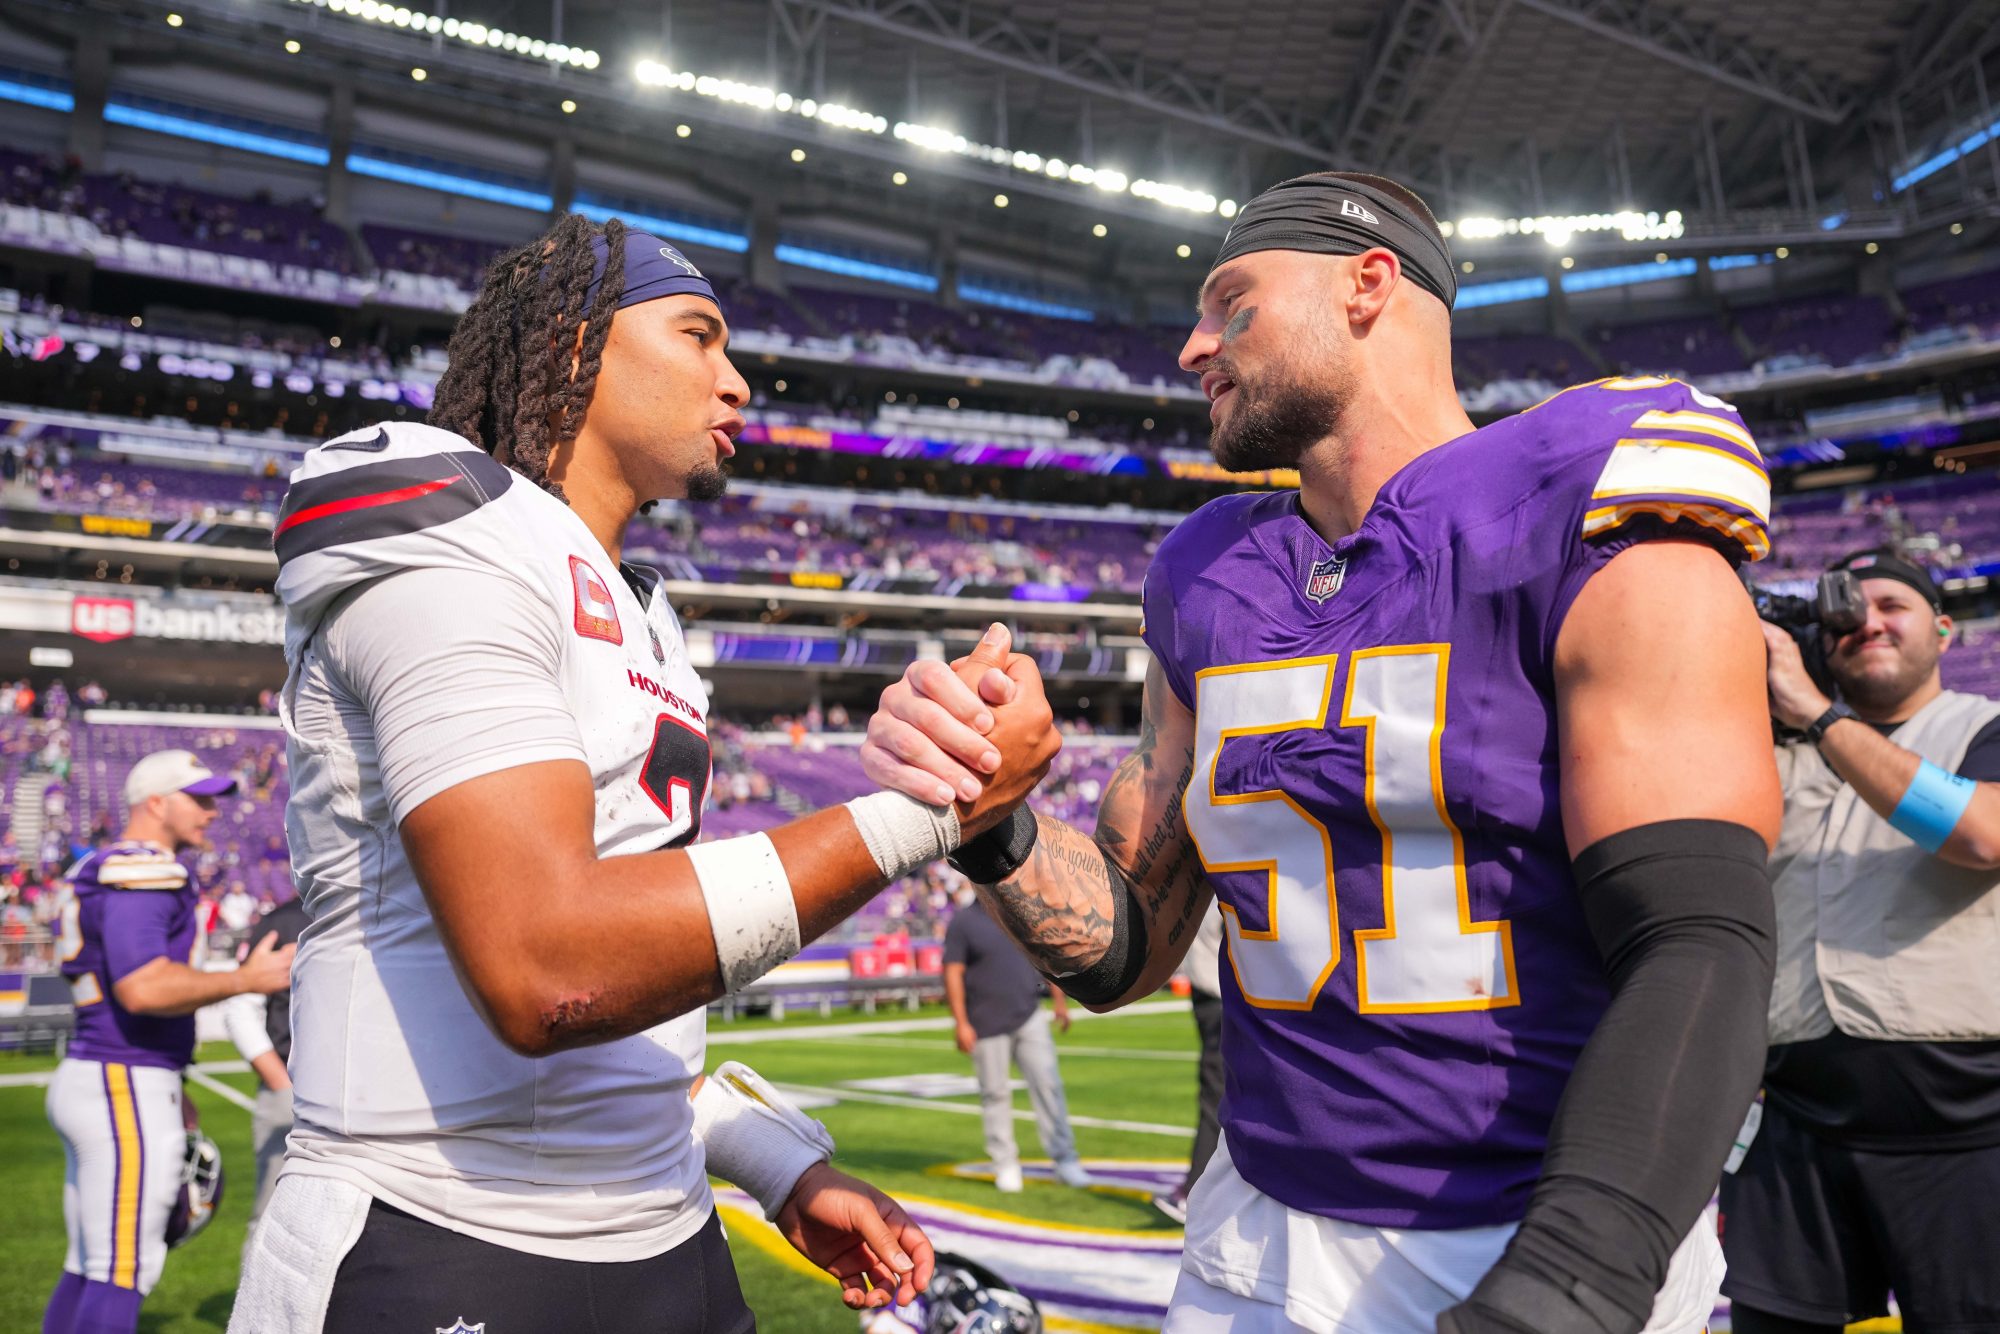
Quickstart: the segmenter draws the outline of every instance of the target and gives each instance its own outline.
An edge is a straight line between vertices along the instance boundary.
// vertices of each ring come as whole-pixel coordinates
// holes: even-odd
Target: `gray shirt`
[[[1043,980],[1016,942],[989,916],[983,904],[975,900],[970,906],[959,908],[951,919],[944,945],[944,963],[965,965],[966,1017],[980,1039],[1012,1033],[1028,1021],[1039,1006]]]

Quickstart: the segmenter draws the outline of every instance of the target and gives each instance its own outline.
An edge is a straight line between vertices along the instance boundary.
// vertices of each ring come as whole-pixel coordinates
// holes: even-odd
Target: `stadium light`
[[[363,22],[401,29],[417,35],[439,35],[466,45],[514,54],[548,63],[587,70],[597,70],[602,59],[596,51],[525,36],[475,22],[450,18],[375,0],[290,0],[290,3],[318,8]]]
[[[298,54],[301,50],[301,43],[295,39],[285,41],[284,50],[289,54]]]
[[[1441,224],[1443,234],[1471,242],[1508,236],[1539,235],[1553,248],[1562,249],[1579,233],[1616,232],[1628,241],[1680,240],[1685,230],[1683,215],[1677,210],[1661,213],[1623,210],[1617,212],[1580,215],[1545,215],[1511,218],[1473,216]]]
[[[1212,193],[1169,183],[1131,179],[1122,171],[976,142],[950,129],[909,121],[893,122],[865,110],[792,95],[772,87],[675,69],[658,59],[642,58],[633,65],[633,79],[642,87],[702,96],[759,110],[804,117],[838,129],[877,135],[886,134],[922,150],[969,157],[987,164],[1114,193],[1127,193],[1186,211],[1234,217],[1235,201],[1219,201]]]

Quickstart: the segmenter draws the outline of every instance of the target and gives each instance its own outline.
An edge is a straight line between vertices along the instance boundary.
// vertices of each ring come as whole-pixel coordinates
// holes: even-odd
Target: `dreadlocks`
[[[448,344],[448,366],[438,383],[428,423],[460,435],[559,498],[562,488],[547,477],[551,450],[575,437],[590,401],[623,280],[625,226],[614,218],[600,228],[581,215],[570,214],[537,242],[497,257],[488,268],[479,295],[458,322]],[[610,247],[604,280],[588,310],[582,307],[593,274],[593,239],[601,234]],[[573,378],[570,373],[578,323],[587,322]]]

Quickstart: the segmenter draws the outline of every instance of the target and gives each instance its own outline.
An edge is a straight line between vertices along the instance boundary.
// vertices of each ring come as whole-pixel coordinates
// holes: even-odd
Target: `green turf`
[[[33,1331],[63,1258],[61,1145],[46,1121],[40,1087],[0,1087],[0,1290],[0,1331]],[[1194,1052],[1194,1027],[1185,1012],[1086,1019],[1058,1041],[1059,1047],[1109,1049],[1154,1055],[1066,1054],[1061,1060],[1073,1115],[1193,1128],[1195,1062],[1156,1054]],[[781,1025],[758,1019],[714,1026],[710,1065],[738,1058],[779,1083],[833,1088],[844,1081],[916,1073],[970,1073],[970,1061],[953,1047],[948,1029],[884,1033],[857,1038],[808,1031],[826,1026],[816,1015],[794,1015]],[[837,1165],[887,1190],[1001,1208],[1003,1199],[986,1183],[942,1176],[930,1169],[983,1157],[978,1116],[849,1102],[815,1111],[840,1142]],[[199,1239],[170,1255],[163,1277],[147,1301],[141,1327],[148,1334],[209,1334],[227,1325],[249,1202],[249,1115],[211,1092],[193,1088],[205,1125],[235,1174],[217,1220]],[[853,1334],[857,1324],[830,1287],[791,1271],[740,1235],[731,1237],[744,1288],[766,1334]],[[1021,1195],[1003,1198],[1009,1213],[1080,1224],[1138,1229],[1165,1226],[1141,1200],[1032,1182]],[[1189,1137],[1079,1127],[1075,1134],[1084,1157],[1173,1160],[1186,1154]],[[47,1071],[52,1058],[0,1053],[0,1076]],[[934,1007],[918,1014],[883,1011],[876,1020],[888,1027],[940,1014]],[[1017,1125],[1023,1157],[1040,1157],[1032,1122]],[[799,1038],[736,1045],[730,1035],[795,1032]],[[211,1045],[198,1054],[201,1061],[227,1061],[235,1055],[227,1046]],[[249,1075],[221,1075],[223,1081],[247,1093],[255,1088]],[[938,1100],[976,1108],[975,1097]],[[835,1015],[832,1024],[858,1022],[858,1015]]]

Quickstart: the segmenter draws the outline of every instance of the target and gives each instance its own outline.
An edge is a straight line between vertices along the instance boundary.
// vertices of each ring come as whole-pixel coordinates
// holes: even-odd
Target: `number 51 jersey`
[[[1605,973],[1580,909],[1561,822],[1553,656],[1565,614],[1588,578],[1631,543],[1662,538],[1703,540],[1736,563],[1765,553],[1769,484],[1753,440],[1730,407],[1677,382],[1649,376],[1589,383],[1420,455],[1386,482],[1357,532],[1327,545],[1304,519],[1296,492],[1230,496],[1207,504],[1165,540],[1147,576],[1145,638],[1198,728],[1184,817],[1223,907],[1227,1142],[1240,1174],[1267,1195],[1299,1210],[1378,1227],[1461,1228],[1519,1221],[1539,1173],[1554,1112],[1574,1064],[1609,1000]]]

